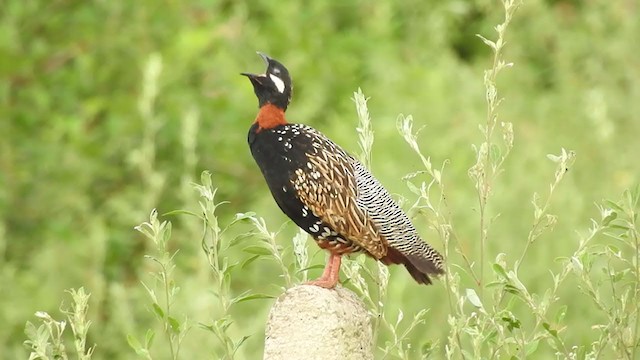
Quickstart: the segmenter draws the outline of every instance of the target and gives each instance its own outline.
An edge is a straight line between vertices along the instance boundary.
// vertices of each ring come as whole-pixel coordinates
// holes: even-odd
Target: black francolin
[[[440,254],[421,239],[412,223],[383,187],[361,163],[317,130],[305,125],[288,123],[285,118],[285,112],[290,102],[292,93],[292,81],[288,71],[281,63],[263,54],[259,53],[268,66],[264,74],[242,73],[251,81],[259,103],[259,112],[248,134],[248,142],[253,156],[261,171],[274,198],[280,209],[300,227],[311,235],[320,247],[329,251],[330,256],[322,276],[309,284],[330,288],[334,288],[339,279],[339,271],[342,255],[361,251],[385,264],[403,264],[417,283],[432,284],[429,275],[443,274],[443,261]]]

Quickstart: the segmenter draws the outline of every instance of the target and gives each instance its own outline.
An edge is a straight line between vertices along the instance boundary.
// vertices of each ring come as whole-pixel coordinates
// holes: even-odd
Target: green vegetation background
[[[275,232],[286,219],[275,206],[246,145],[246,133],[258,109],[250,83],[238,73],[263,71],[256,49],[285,62],[293,76],[296,90],[287,118],[321,130],[352,153],[358,151],[355,128],[358,122],[351,94],[360,86],[368,97],[376,138],[373,148],[372,171],[397,198],[415,199],[400,178],[422,166],[396,130],[397,114],[412,114],[418,127],[424,126],[419,139],[423,152],[437,164],[450,160],[445,176],[454,225],[463,250],[476,259],[478,236],[477,193],[467,171],[476,161],[471,145],[482,140],[477,125],[487,120],[482,70],[490,66],[491,52],[474,34],[495,37],[493,26],[502,20],[502,6],[496,1],[317,1],[313,2],[255,1],[5,1],[0,3],[0,260],[0,359],[26,358],[24,325],[38,309],[56,314],[68,288],[84,286],[91,294],[89,343],[97,343],[95,359],[136,358],[126,341],[126,334],[142,335],[155,325],[141,280],[148,278],[151,264],[142,257],[152,245],[132,228],[146,219],[152,207],[163,213],[177,209],[197,210],[197,195],[190,185],[203,170],[211,170],[219,199],[230,203],[220,208],[223,224],[239,212],[255,211]],[[531,291],[543,293],[551,270],[559,269],[555,257],[571,255],[592,217],[599,217],[593,202],[619,197],[623,190],[638,183],[640,146],[640,63],[638,3],[632,0],[610,1],[533,0],[524,2],[507,33],[506,59],[516,65],[499,76],[498,87],[505,100],[500,109],[500,120],[514,122],[515,147],[495,185],[489,214],[500,215],[491,226],[488,249],[489,259],[503,251],[511,262],[520,257],[533,216],[532,193],[546,194],[555,166],[546,156],[563,148],[574,150],[578,158],[554,197],[551,211],[559,216],[558,225],[535,243],[524,263],[521,279]],[[207,265],[200,247],[200,223],[195,219],[173,215],[174,229],[170,247],[178,249],[176,277],[181,290],[175,309],[198,322],[209,323],[217,318]],[[402,268],[392,268],[386,308],[394,315],[400,308],[409,318],[422,308],[430,308],[429,319],[410,336],[416,354],[425,343],[446,344],[448,307],[443,282],[427,288],[414,284]],[[234,336],[252,335],[242,347],[238,358],[260,358],[263,329],[271,299],[240,303],[234,310]],[[578,288],[567,287],[569,343],[585,347],[598,335],[591,326],[602,320]],[[248,289],[277,296],[283,283],[276,263],[256,260],[234,279],[232,291],[238,293]],[[183,358],[212,358],[217,344],[212,334],[195,327],[188,335],[182,348]],[[144,72],[153,57],[161,60],[156,97],[144,98]],[[295,227],[290,222],[279,236],[280,245],[290,249]],[[419,221],[415,223],[428,241],[441,250],[443,244]],[[325,256],[309,241],[313,264],[322,264]],[[236,247],[228,258],[240,261],[249,256]],[[157,359],[167,358],[160,341]]]

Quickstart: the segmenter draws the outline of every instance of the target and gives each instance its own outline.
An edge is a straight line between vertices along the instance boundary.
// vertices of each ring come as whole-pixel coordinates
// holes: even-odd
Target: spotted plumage
[[[341,255],[356,252],[362,252],[386,264],[403,264],[418,283],[431,284],[430,274],[441,274],[443,270],[442,258],[438,252],[420,238],[413,224],[384,188],[360,162],[318,131],[306,125],[287,123],[284,115],[292,95],[292,83],[287,69],[280,63],[260,53],[268,67],[264,75],[242,74],[250,78],[259,101],[260,111],[248,134],[248,140],[252,155],[258,165],[277,204],[297,225],[310,234],[321,248],[328,250],[331,256],[321,278],[311,283],[332,289],[338,280]]]

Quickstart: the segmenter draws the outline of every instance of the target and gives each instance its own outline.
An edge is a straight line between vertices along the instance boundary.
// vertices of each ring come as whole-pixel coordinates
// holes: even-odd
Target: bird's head
[[[241,75],[247,76],[251,82],[259,102],[259,108],[267,104],[272,104],[285,111],[291,99],[292,91],[292,82],[288,71],[284,65],[277,61],[262,53],[258,52],[265,62],[267,66],[265,73],[261,74],[241,73]]]

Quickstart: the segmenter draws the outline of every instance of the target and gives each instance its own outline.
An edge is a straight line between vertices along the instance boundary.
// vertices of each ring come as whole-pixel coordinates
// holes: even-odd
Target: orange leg
[[[342,255],[338,254],[331,253],[321,277],[315,280],[307,282],[308,285],[313,285],[329,289],[333,289],[337,284],[339,280],[339,274],[341,262],[341,256]]]

